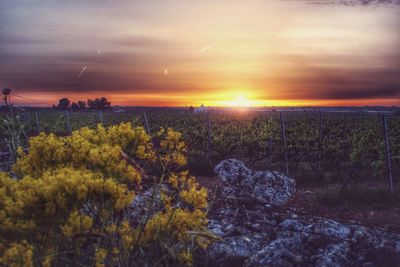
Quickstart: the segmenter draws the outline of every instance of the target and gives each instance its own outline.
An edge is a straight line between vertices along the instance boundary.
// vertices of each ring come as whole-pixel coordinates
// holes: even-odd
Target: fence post
[[[319,131],[318,136],[319,134],[318,147],[318,171],[322,170],[321,169],[322,153],[323,146],[322,143],[322,133],[323,135],[322,129],[322,125],[323,121],[322,112],[319,112]]]
[[[209,160],[210,166],[211,164],[211,127],[210,116],[210,112],[208,108],[207,110],[207,142],[207,156]]]
[[[272,139],[270,135],[268,142],[268,166],[269,164],[268,169],[270,169],[272,168]]]
[[[67,125],[67,126],[69,133],[72,133],[72,130],[70,120],[69,112],[70,111],[66,110]]]
[[[148,134],[150,135],[151,134],[150,131],[149,125],[146,112],[144,112],[144,117],[146,129]]]
[[[38,135],[40,132],[40,126],[37,112],[35,110],[35,116],[36,124],[36,128]]]
[[[101,124],[105,124],[103,122],[103,118],[102,111],[100,110],[98,111]]]
[[[267,143],[267,151],[266,149],[267,157],[266,155],[267,163],[267,169],[271,169],[272,165],[272,131],[270,130],[268,134]],[[272,123],[272,117],[270,113],[270,118],[268,122],[268,124]],[[271,126],[268,128],[266,129],[270,129],[272,128]]]
[[[389,183],[389,188],[391,192],[394,192],[393,179],[392,169],[391,162],[390,146],[388,128],[387,123],[387,119],[385,115],[382,115],[383,129],[384,133],[385,149],[386,162],[387,172]]]
[[[284,113],[280,112],[280,122],[282,137],[284,147],[285,151],[284,156],[285,164],[285,168],[286,174],[288,177],[289,173],[288,158],[287,143],[286,139],[285,126],[283,114]]]

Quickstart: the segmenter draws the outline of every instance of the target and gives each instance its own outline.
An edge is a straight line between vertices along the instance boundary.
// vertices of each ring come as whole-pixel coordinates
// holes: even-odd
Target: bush
[[[47,135],[43,133],[30,139],[30,150],[26,155],[20,148],[18,159],[14,167],[15,176],[11,177],[9,173],[0,173],[0,266],[48,266],[55,265],[138,266],[159,264],[164,265],[193,265],[196,258],[196,253],[209,244],[210,236],[206,230],[207,190],[199,187],[195,179],[186,171],[177,172],[186,164],[186,147],[179,133],[169,129],[158,132],[155,143],[142,127],[134,127],[129,123],[122,124],[105,128],[100,125],[95,129],[83,128],[73,132],[71,136],[61,137],[51,134]],[[146,203],[146,214],[132,218],[129,208],[136,195],[142,194],[143,187],[152,187],[152,196]],[[155,177],[146,173],[141,166],[154,169],[158,166],[159,171]],[[161,207],[155,208],[154,203],[161,202]]]

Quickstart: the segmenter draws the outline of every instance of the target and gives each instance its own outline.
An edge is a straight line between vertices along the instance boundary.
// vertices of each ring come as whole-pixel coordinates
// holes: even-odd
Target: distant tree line
[[[61,98],[58,103],[57,105],[53,105],[53,108],[59,110],[83,110],[87,109],[102,110],[110,109],[111,107],[111,102],[106,99],[108,98],[102,97],[101,98],[97,98],[93,100],[88,98],[87,102],[83,101],[72,102],[67,98]]]

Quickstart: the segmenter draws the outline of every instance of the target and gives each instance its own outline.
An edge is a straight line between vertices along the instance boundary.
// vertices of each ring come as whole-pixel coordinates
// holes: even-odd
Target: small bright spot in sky
[[[167,76],[168,74],[168,69],[165,69],[164,71],[164,75]]]
[[[207,46],[201,49],[200,52],[200,53],[204,53],[205,52],[211,48],[211,45],[207,45]]]
[[[87,65],[84,65],[82,69],[78,75],[78,79],[80,79],[83,74],[86,70],[87,69]]]
[[[100,49],[97,51],[97,55],[100,55],[102,53],[102,49]]]

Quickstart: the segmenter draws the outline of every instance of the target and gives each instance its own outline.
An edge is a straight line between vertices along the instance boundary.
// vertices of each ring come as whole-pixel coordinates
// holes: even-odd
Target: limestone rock
[[[296,185],[296,181],[281,173],[272,171],[254,171],[246,167],[243,162],[235,159],[231,159],[223,161],[214,168],[214,172],[217,173],[220,178],[223,182],[223,197],[227,199],[240,201],[246,203],[253,203],[267,205],[273,207],[284,205],[291,197],[295,193]]]

